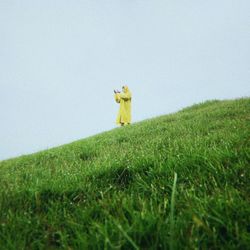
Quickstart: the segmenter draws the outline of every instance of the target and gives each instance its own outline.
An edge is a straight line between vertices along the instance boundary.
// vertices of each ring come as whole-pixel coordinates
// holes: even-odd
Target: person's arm
[[[115,93],[115,101],[118,103],[120,103],[120,98],[121,100],[120,93]]]
[[[130,99],[131,99],[131,94],[129,93],[120,93],[120,98],[126,101]]]

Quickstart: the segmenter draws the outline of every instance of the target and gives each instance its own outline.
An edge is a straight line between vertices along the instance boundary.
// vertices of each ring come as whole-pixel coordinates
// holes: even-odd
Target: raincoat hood
[[[124,93],[126,93],[130,92],[128,86],[126,85],[124,86],[123,87]]]

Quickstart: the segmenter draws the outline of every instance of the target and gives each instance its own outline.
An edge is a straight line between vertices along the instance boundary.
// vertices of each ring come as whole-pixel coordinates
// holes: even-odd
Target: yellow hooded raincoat
[[[120,104],[119,112],[117,116],[116,123],[117,124],[122,124],[126,125],[131,123],[131,98],[132,96],[130,91],[128,88],[128,86],[124,86],[124,92],[115,94],[115,101]]]

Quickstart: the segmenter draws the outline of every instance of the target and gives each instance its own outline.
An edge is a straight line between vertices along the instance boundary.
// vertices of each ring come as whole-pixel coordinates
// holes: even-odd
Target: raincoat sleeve
[[[113,96],[115,97],[115,101],[118,103],[120,103],[121,96],[120,98],[120,93],[117,93]]]
[[[130,99],[131,99],[131,94],[129,93],[120,93],[120,98],[126,101]]]

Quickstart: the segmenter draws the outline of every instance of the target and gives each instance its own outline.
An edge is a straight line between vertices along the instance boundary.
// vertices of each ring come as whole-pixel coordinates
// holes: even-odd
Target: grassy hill
[[[106,132],[66,145],[37,153],[0,162],[0,249],[209,249],[250,249],[250,97],[236,100],[218,101],[210,101],[186,108],[177,113],[158,117]]]

